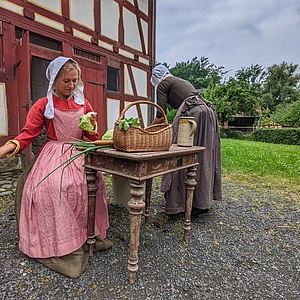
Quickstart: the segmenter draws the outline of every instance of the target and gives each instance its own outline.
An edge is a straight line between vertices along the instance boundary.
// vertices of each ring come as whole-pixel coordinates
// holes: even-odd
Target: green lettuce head
[[[85,114],[80,117],[80,121],[79,128],[84,130],[87,131],[92,131],[94,130],[94,126],[92,124],[90,119],[92,114],[97,114],[94,112],[90,112],[86,114]]]

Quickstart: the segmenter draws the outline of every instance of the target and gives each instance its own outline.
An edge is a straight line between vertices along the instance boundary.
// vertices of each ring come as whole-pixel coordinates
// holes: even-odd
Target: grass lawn
[[[257,188],[261,187],[265,188],[268,187],[277,192],[293,195],[298,200],[300,196],[300,146],[277,144],[267,143],[229,139],[221,139],[222,159],[222,170],[224,180],[234,180]]]

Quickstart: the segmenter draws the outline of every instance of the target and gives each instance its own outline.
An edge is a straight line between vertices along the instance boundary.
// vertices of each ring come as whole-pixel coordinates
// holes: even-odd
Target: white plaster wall
[[[120,113],[119,106],[120,108],[120,101],[116,99],[107,98],[107,128],[109,129],[113,129],[115,123],[119,117]]]
[[[125,45],[137,50],[142,51],[140,36],[139,34],[137,22],[136,15],[129,11],[128,9],[124,8],[124,13],[123,11],[124,17],[124,39]]]
[[[134,78],[136,84],[137,92],[138,96],[145,97],[147,97],[147,75],[146,71],[144,71],[135,67],[132,67]]]
[[[69,0],[70,2],[70,19],[73,21],[93,30],[95,30],[94,23],[94,1],[92,0],[83,0],[85,1],[79,0]]]
[[[138,8],[147,15],[148,15],[148,0],[138,0]],[[134,0],[127,0],[127,2],[131,3],[134,7]]]
[[[146,51],[147,54],[148,52],[148,41],[147,43],[148,39],[148,24],[143,20],[141,20],[143,34],[145,43]]]
[[[138,0],[138,2],[139,10],[140,10],[146,14],[147,16],[148,14],[148,0]],[[163,0],[159,0],[161,1]]]
[[[1,0],[0,3],[0,7],[4,8],[2,9],[6,9],[10,11],[11,11],[20,15],[23,15],[23,7],[10,3],[11,2]]]
[[[126,64],[124,66],[124,90],[125,94],[129,95],[133,95],[133,91],[129,75],[128,70],[128,68]]]
[[[143,97],[147,97],[147,73],[139,68],[133,67],[132,66],[132,70],[137,91],[138,96]],[[129,95],[133,95],[133,90],[130,79],[128,71],[127,65],[124,65],[124,83],[125,87],[124,92]]]
[[[118,41],[118,34],[119,14],[119,5],[115,1],[101,0],[101,34],[115,41]]]
[[[48,10],[54,12],[59,15],[62,15],[61,2],[61,0],[50,0],[52,1],[46,0],[28,0],[28,2],[29,2],[36,5]]]
[[[57,22],[43,16],[39,14],[35,14],[35,21],[43,24],[50,27],[58,30],[63,32],[64,31],[64,27],[63,24]]]

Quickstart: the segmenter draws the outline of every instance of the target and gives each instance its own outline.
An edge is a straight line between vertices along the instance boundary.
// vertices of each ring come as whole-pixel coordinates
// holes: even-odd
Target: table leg
[[[144,181],[140,182],[131,180],[130,183],[131,188],[130,193],[132,197],[128,204],[130,215],[130,250],[128,263],[128,267],[130,280],[130,284],[133,284],[135,282],[136,274],[138,267],[138,252],[140,232],[141,219],[143,211],[145,206],[145,202],[143,201],[144,191]]]
[[[184,240],[187,241],[188,239],[188,235],[189,231],[191,228],[191,215],[193,199],[193,196],[196,184],[197,184],[196,179],[195,181],[197,166],[192,166],[194,167],[189,167],[187,170],[187,178],[185,182],[186,186],[186,205],[184,221]]]
[[[94,245],[96,241],[95,236],[94,227],[95,229],[95,209],[96,193],[98,189],[97,180],[97,170],[87,169],[86,170],[87,185],[88,193],[88,222],[87,226],[88,234],[87,244],[89,245],[89,255],[92,256],[94,251]]]
[[[145,191],[146,189],[145,196],[145,209],[144,213],[145,219],[145,224],[147,224],[149,220],[150,212],[150,202],[151,198],[152,184],[153,178],[146,180],[146,186]]]

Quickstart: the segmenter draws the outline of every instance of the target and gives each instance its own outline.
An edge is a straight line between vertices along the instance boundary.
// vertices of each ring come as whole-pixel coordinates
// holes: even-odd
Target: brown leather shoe
[[[106,239],[102,240],[98,237],[96,237],[96,241],[94,245],[94,251],[99,251],[106,250],[112,248],[113,244],[110,240]],[[82,247],[82,248],[85,252],[89,252],[89,246],[86,242]]]
[[[99,239],[96,237],[95,247],[95,251],[99,251],[106,250],[112,248],[113,244],[110,240],[106,239],[103,240]]]
[[[192,213],[191,211],[192,216],[193,216],[195,217],[201,215],[199,214],[204,214],[209,212],[209,209],[200,209],[193,207],[192,208]]]

